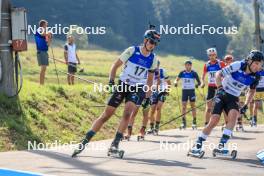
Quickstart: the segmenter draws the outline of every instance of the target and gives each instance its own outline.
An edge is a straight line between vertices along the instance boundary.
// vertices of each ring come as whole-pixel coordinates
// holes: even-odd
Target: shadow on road
[[[158,166],[172,166],[188,168],[193,169],[207,169],[203,167],[193,167],[192,164],[178,161],[171,160],[157,159],[146,159],[134,158],[130,158],[127,157],[123,159],[125,160],[129,163],[140,164],[138,165],[143,164]]]
[[[65,155],[53,152],[43,151],[28,151],[31,153],[47,157],[53,159],[54,159],[63,163],[73,166],[75,168],[70,168],[70,170],[76,169],[85,171],[87,176],[87,174],[98,175],[114,176],[117,174],[113,174],[104,170],[100,170],[93,167],[97,164],[92,163],[84,162],[77,159],[74,159],[67,155]],[[58,170],[61,172],[63,172],[63,170]],[[55,170],[51,172],[56,172],[56,170]],[[56,169],[55,166],[54,168]],[[57,169],[59,169],[58,167]],[[76,173],[75,171],[74,173]],[[66,172],[67,174],[67,171]]]
[[[179,138],[186,138],[190,136],[180,135],[169,135],[163,134],[159,134],[158,137],[166,137]]]
[[[260,168],[264,168],[264,164],[263,166],[257,159],[246,159],[238,158],[234,160],[233,160],[230,158],[214,158],[216,159],[228,161],[242,163],[249,164],[251,164],[247,166],[251,167]]]

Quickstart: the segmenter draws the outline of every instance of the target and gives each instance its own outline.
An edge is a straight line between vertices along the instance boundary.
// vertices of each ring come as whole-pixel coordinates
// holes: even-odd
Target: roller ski
[[[244,132],[245,131],[243,125],[239,124],[238,126],[237,124],[236,131],[239,132]]]
[[[146,139],[144,138],[145,136],[146,131],[145,133],[145,127],[142,127],[140,131],[140,133],[137,137],[137,141],[142,141],[140,140],[144,141]]]
[[[202,158],[204,156],[205,152],[203,151],[201,146],[198,146],[202,144],[200,144],[196,144],[188,151],[187,156],[190,156],[198,158]]]
[[[81,153],[85,148],[85,146],[88,142],[88,140],[87,139],[83,139],[81,143],[79,144],[77,150],[76,148],[71,156],[73,158],[77,157],[77,155]]]
[[[154,135],[154,128],[149,128],[151,129],[147,130],[147,134],[152,135],[150,134]]]
[[[235,160],[237,156],[237,150],[232,150],[230,153],[230,150],[226,149],[223,144],[219,144],[219,145],[218,147],[214,149],[212,153],[213,157],[222,156],[230,156],[231,158],[231,159]]]
[[[184,118],[180,127],[180,130],[185,130],[186,128],[186,120]]]
[[[74,150],[73,154],[70,156],[73,158],[77,157],[77,155],[81,153],[83,150],[79,149],[75,149],[77,150]]]
[[[109,158],[111,156],[120,158],[121,160],[123,158],[125,151],[124,150],[120,150],[119,151],[118,146],[116,146],[112,145],[108,150],[107,155]]]

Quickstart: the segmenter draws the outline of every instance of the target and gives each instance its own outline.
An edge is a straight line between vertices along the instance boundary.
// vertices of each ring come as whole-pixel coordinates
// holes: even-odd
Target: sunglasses
[[[155,42],[155,41],[150,39],[149,42],[151,44],[157,46],[157,42]]]

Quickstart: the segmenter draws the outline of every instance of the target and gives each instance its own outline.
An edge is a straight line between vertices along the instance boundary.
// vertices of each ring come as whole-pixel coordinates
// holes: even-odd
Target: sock
[[[203,147],[202,146],[203,141],[205,141],[207,139],[208,135],[207,135],[202,132],[199,136],[196,142],[197,143],[196,147],[199,148]]]
[[[193,120],[193,124],[196,124],[196,117],[194,117]]]
[[[253,116],[254,123],[255,122],[257,122],[257,116]]]
[[[128,130],[131,130],[132,129],[132,125],[128,125]]]
[[[220,140],[220,144],[224,144],[223,145],[227,143],[227,142],[230,138],[230,137],[232,134],[232,130],[226,129],[224,129],[223,134]]]
[[[185,118],[186,117],[182,118],[182,123],[186,124],[186,119]]]
[[[118,147],[118,146],[120,142],[123,137],[123,134],[119,132],[117,132],[113,142],[112,141],[112,145]]]
[[[83,139],[79,145],[79,149],[82,150],[84,149],[86,144],[89,143],[89,142],[91,139],[96,133],[94,131],[90,130],[86,133],[86,135],[84,139]]]
[[[158,121],[156,121],[155,125],[155,129],[159,129],[159,126],[160,122]]]
[[[242,119],[243,118],[239,117],[237,123],[238,125],[242,125]]]
[[[154,123],[152,121],[150,124],[150,128],[153,129],[154,127]]]
[[[132,128],[134,128],[130,125],[128,125],[128,135],[131,135],[132,133]]]
[[[86,138],[87,142],[88,143],[91,139],[96,133],[92,130],[89,130],[86,134],[85,140]]]

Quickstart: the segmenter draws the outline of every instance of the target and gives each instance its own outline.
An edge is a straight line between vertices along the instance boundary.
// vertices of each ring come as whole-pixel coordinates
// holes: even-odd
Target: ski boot
[[[202,149],[202,148],[201,144],[197,143],[188,151],[187,156],[197,157],[198,158],[202,158],[203,157],[205,153]]]
[[[186,127],[186,120],[184,119],[182,119],[182,123],[180,127],[180,130],[184,129],[185,131]]]
[[[228,156],[230,155],[233,160],[236,159],[237,155],[237,150],[232,150],[230,154],[230,151],[224,147],[224,144],[220,143],[217,148],[214,149],[212,155],[214,156],[212,157],[221,156]]]
[[[156,135],[157,136],[159,132],[159,126],[160,122],[156,122],[154,131],[154,135]]]
[[[128,134],[124,136],[122,140],[125,140],[130,141],[130,137],[132,137]]]
[[[124,136],[123,139],[124,140],[130,141],[130,138],[132,134],[132,126],[128,126],[127,133],[128,134]]]
[[[151,129],[147,130],[147,134],[154,134],[154,128],[149,128]]]
[[[197,129],[196,119],[194,119],[192,125],[192,129],[195,130]]]
[[[88,142],[88,140],[87,139],[83,139],[81,143],[79,144],[77,150],[76,148],[71,156],[73,158],[77,157],[77,155],[81,153],[85,148],[85,146]]]
[[[144,142],[144,138],[146,131],[145,133],[145,128],[147,127],[143,127],[140,129],[140,133],[137,137],[137,141],[143,140]]]
[[[251,127],[257,127],[257,119],[254,115],[251,119],[250,123]]]
[[[155,128],[154,131],[153,135],[158,136],[159,130],[160,129]]]
[[[118,145],[116,145],[112,144],[110,148],[108,149],[107,156],[111,156],[118,157],[121,159],[123,158],[125,151],[123,150],[119,150]]]
[[[242,124],[238,124],[236,128],[236,131],[239,132],[244,132],[245,131],[243,125]]]

